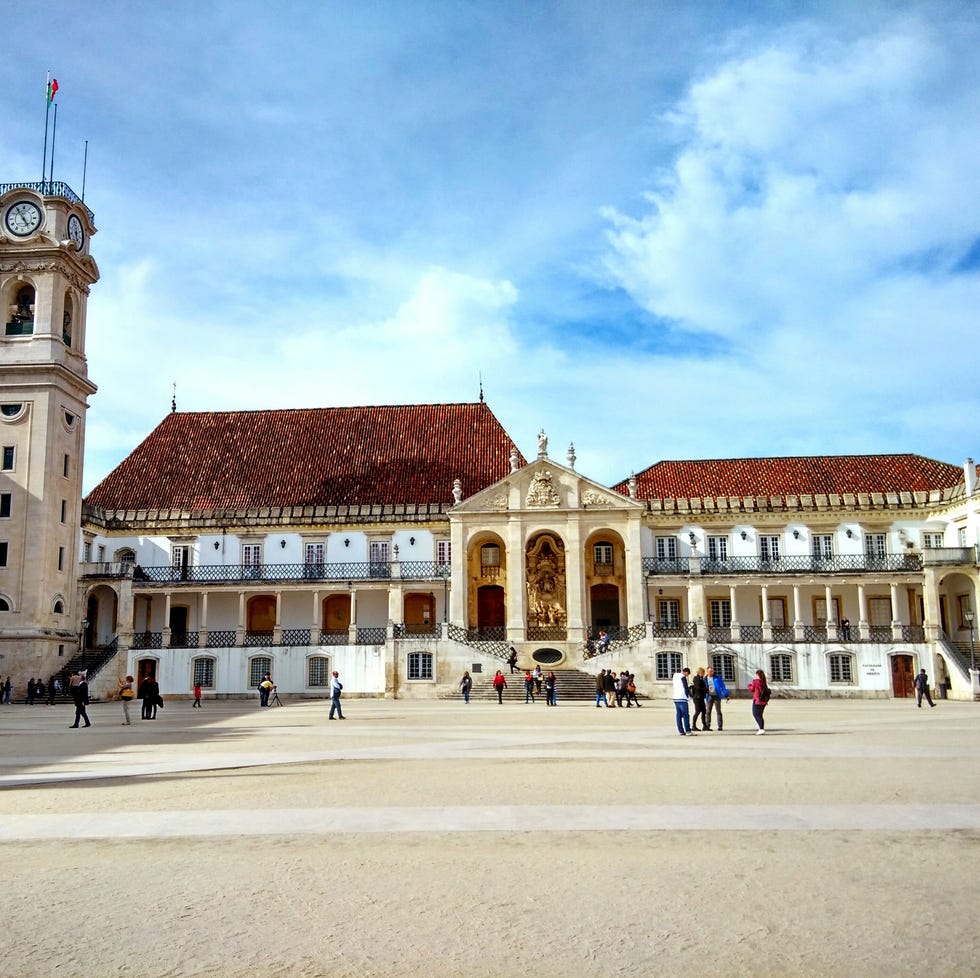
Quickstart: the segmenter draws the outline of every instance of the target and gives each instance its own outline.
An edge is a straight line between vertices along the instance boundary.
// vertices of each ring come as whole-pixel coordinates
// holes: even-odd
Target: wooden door
[[[914,677],[912,655],[893,655],[891,659],[892,683],[894,697],[909,697],[913,695],[914,691],[913,681]]]
[[[505,613],[504,592],[502,587],[495,585],[479,587],[477,595],[478,601],[478,628],[502,628],[505,624]]]

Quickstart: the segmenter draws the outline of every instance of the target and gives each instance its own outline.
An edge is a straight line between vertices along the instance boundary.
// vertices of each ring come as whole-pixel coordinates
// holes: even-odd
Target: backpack
[[[768,686],[764,686],[761,690],[759,694],[759,698],[761,702],[765,703],[769,701],[771,697],[771,690]]]

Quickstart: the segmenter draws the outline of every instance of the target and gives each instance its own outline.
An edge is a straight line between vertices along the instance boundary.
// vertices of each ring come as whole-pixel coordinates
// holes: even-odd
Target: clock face
[[[84,231],[80,220],[77,215],[73,214],[69,216],[67,227],[69,239],[74,243],[76,250],[81,250],[84,240]]]
[[[24,237],[31,235],[40,227],[43,215],[40,207],[32,201],[19,201],[11,206],[7,211],[4,219],[6,228],[15,236]]]

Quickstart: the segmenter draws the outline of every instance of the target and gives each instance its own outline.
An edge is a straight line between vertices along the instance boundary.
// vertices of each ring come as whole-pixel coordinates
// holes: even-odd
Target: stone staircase
[[[573,668],[553,670],[557,679],[556,692],[558,705],[565,701],[595,701],[595,678],[592,674]],[[497,696],[492,684],[493,672],[474,675],[474,684],[470,694],[471,701],[496,702]],[[507,683],[503,696],[504,702],[525,703],[524,670],[511,674],[503,668]],[[461,695],[456,686],[439,691],[439,699],[461,699]],[[543,704],[545,700],[544,688],[542,684],[542,693],[535,698]],[[641,692],[638,699],[645,699]],[[550,670],[543,670],[545,675]]]

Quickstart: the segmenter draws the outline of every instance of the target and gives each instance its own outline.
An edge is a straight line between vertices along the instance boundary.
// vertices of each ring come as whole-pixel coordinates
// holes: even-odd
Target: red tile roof
[[[105,510],[175,509],[192,511],[265,507],[423,504],[451,505],[453,479],[460,478],[465,497],[503,477],[510,469],[511,439],[485,403],[360,407],[185,413],[170,413],[138,447],[88,495],[84,505]]]
[[[832,456],[667,461],[661,461],[637,474],[637,497],[642,499],[661,498],[692,498],[770,495],[843,494],[930,491],[954,486],[963,479],[963,468],[912,454]],[[614,486],[616,491],[628,494],[628,479]]]

